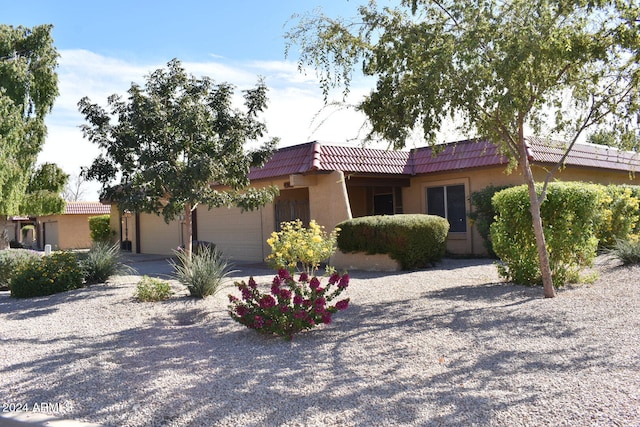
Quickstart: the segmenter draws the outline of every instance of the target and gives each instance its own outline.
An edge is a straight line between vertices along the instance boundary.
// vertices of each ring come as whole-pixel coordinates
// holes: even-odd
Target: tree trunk
[[[523,135],[521,134],[519,144],[522,170],[528,187],[530,203],[530,211],[532,215],[534,233],[536,240],[541,273],[545,298],[552,298],[557,296],[553,285],[553,281],[547,248],[542,224],[540,208],[540,202],[535,188],[535,184],[529,161],[529,155]]]
[[[187,202],[185,205],[185,225],[187,237],[187,242],[185,242],[185,250],[188,258],[190,261],[191,257],[193,248],[193,244],[192,217],[192,213],[191,204]]]
[[[4,250],[9,248],[9,244],[10,240],[7,228],[8,224],[8,220],[6,216],[2,215],[1,217],[0,215],[0,250]]]

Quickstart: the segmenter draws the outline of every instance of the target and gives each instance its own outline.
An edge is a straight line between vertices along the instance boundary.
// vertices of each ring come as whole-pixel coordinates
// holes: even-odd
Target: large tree
[[[234,107],[234,87],[227,83],[216,84],[208,77],[197,78],[187,74],[179,61],[174,59],[168,63],[166,69],[159,69],[149,75],[145,87],[133,83],[125,100],[115,94],[108,98],[108,111],[84,97],[78,104],[88,123],[82,126],[85,137],[99,146],[103,152],[84,173],[88,178],[101,181],[103,190],[102,196],[118,203],[121,210],[160,213],[167,222],[184,213],[188,233],[187,252],[191,253],[192,240],[191,213],[200,203],[209,207],[236,206],[250,211],[267,203],[277,194],[277,187],[249,188],[248,174],[250,166],[260,166],[269,158],[276,146],[277,139],[266,140],[257,150],[245,150],[245,144],[259,141],[266,134],[266,126],[259,116],[267,107],[267,86],[260,80],[255,88],[244,91],[245,112]]]
[[[289,53],[296,44],[300,49],[299,67],[313,66],[318,72],[325,95],[334,87],[350,88],[354,69],[377,78],[377,87],[357,105],[368,117],[371,127],[370,137],[382,137],[400,149],[414,127],[421,127],[425,138],[433,143],[443,122],[451,118],[459,118],[466,133],[492,139],[520,167],[529,189],[531,211],[546,298],[555,296],[539,205],[545,200],[547,184],[585,129],[597,124],[620,128],[619,123],[637,125],[638,103],[640,27],[638,1],[596,0],[402,0],[397,7],[378,8],[374,1],[360,8],[357,20],[333,19],[316,12],[302,17],[287,34]],[[541,192],[536,192],[529,160],[526,131],[566,140],[565,156],[547,175]]]
[[[33,170],[28,183],[24,197],[20,206],[20,213],[27,215],[49,215],[64,213],[65,205],[65,199],[61,196],[70,176],[54,163],[44,163]]]
[[[58,94],[58,81],[56,71],[58,54],[53,45],[51,34],[52,26],[44,25],[31,28],[17,27],[1,24],[0,29],[0,232],[4,233],[7,215],[18,214],[34,166],[46,136],[45,116],[51,111],[55,99]],[[6,247],[6,239],[0,239],[0,249]]]

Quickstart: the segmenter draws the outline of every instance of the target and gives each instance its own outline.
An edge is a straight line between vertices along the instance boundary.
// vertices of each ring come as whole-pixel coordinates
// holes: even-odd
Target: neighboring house
[[[98,202],[67,202],[64,213],[57,215],[51,215],[35,217],[34,220],[36,227],[37,243],[39,248],[44,248],[45,245],[50,244],[54,250],[81,249],[89,248],[92,243],[90,236],[89,221],[89,217],[100,215],[109,214],[111,209],[109,205],[105,205]]]
[[[484,254],[486,250],[481,238],[468,219],[470,194],[491,185],[521,184],[525,182],[518,167],[507,173],[507,159],[499,154],[495,145],[487,141],[462,141],[441,146],[437,156],[431,147],[419,148],[408,151],[388,151],[379,149],[348,147],[313,142],[282,148],[261,168],[250,170],[251,186],[260,187],[277,184],[281,192],[274,202],[257,211],[240,213],[240,209],[217,208],[210,210],[200,207],[194,213],[194,239],[214,242],[231,259],[247,261],[262,261],[271,251],[265,241],[281,222],[299,218],[306,222],[313,218],[329,232],[339,222],[353,217],[407,213],[428,213],[447,217],[451,225],[448,241],[448,251],[460,254]],[[582,181],[607,184],[616,183],[640,184],[640,178],[633,173],[640,170],[640,158],[634,153],[622,152],[612,148],[587,144],[577,144],[565,161],[565,168],[556,173],[555,179],[566,181]],[[127,219],[127,228],[133,251],[139,253],[171,254],[171,250],[184,243],[185,230],[183,221],[174,221],[167,225],[157,214],[135,214]],[[549,169],[562,157],[562,147],[548,148],[537,138],[529,138],[532,168],[537,181],[543,180]],[[116,206],[112,206],[112,228],[122,230],[124,221]]]

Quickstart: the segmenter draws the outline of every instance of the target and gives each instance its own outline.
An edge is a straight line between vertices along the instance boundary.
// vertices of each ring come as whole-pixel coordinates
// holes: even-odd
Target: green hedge
[[[492,243],[490,233],[490,226],[494,221],[496,214],[492,201],[493,196],[498,192],[510,187],[511,186],[496,186],[490,185],[479,191],[472,193],[470,197],[471,205],[473,209],[469,216],[481,237],[489,255],[495,257],[496,255]]]
[[[551,183],[548,188],[547,196],[540,208],[554,282],[558,286],[577,280],[579,271],[584,267],[592,264],[595,257],[598,244],[596,232],[602,221],[601,213],[602,189],[595,185],[579,183]],[[502,276],[517,283],[526,284],[541,284],[541,276],[535,238],[533,230],[528,191],[525,185],[507,189],[496,193],[492,200],[497,213],[496,221],[491,225],[491,236],[494,250],[504,264],[498,266]]]
[[[115,234],[110,227],[110,217],[109,213],[104,215],[101,215],[89,217],[89,221],[90,235],[92,241],[97,242],[109,243],[113,234]]]
[[[401,215],[360,217],[345,221],[337,225],[340,231],[337,241],[338,248],[345,253],[352,252],[364,252],[368,254],[387,254],[393,259],[398,261],[403,269],[410,269],[421,268],[440,260],[445,254],[449,224],[447,220],[439,216],[419,214],[405,214]]]
[[[41,254],[31,250],[21,249],[8,249],[6,250],[0,250],[0,288],[8,288],[12,278],[16,271],[24,264],[32,260],[38,260],[41,258]]]
[[[640,222],[640,187],[636,186],[620,185],[612,185],[606,186],[598,185],[597,187],[600,193],[600,202],[599,212],[601,216],[601,220],[599,225],[596,230],[596,235],[599,241],[599,246],[603,248],[613,248],[618,240],[628,240],[632,234],[637,234]]]

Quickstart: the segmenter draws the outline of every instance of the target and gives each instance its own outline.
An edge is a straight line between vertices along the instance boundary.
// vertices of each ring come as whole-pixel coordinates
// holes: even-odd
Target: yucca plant
[[[170,261],[175,272],[175,276],[178,281],[187,287],[191,296],[201,298],[214,295],[223,288],[224,281],[226,277],[236,270],[230,270],[231,265],[222,255],[221,251],[215,248],[209,247],[203,247],[197,252],[190,255],[185,251],[180,249],[175,252],[178,262]]]
[[[79,261],[83,271],[86,284],[90,284],[101,283],[107,281],[109,277],[116,275],[135,274],[136,270],[122,262],[121,252],[118,244],[111,245],[105,242],[95,242],[83,258]]]

